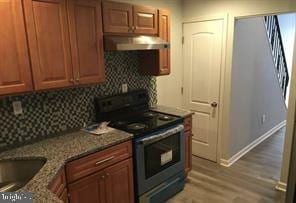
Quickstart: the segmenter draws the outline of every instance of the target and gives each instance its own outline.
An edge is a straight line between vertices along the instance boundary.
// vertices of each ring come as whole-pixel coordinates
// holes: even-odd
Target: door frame
[[[287,109],[286,124],[285,140],[284,141],[282,161],[280,178],[277,183],[278,184],[274,187],[278,190],[282,191],[286,191],[287,184],[288,180],[289,167],[291,163],[290,162],[292,143],[292,141],[295,136],[293,133],[296,113],[295,111],[296,109],[295,105],[296,103],[296,88],[291,88],[296,86],[296,34],[295,36],[293,59],[292,69],[290,79],[290,85],[289,96],[288,101],[289,99],[289,104]],[[234,35],[235,21],[241,19],[256,17],[262,17],[272,15],[278,15],[285,14],[296,13],[296,9],[295,11],[279,12],[262,13],[258,14],[250,15],[230,15],[229,19],[231,23],[229,26],[228,33]],[[231,53],[227,53],[232,62],[233,52],[232,48]],[[232,40],[229,45],[233,47],[234,41]],[[229,64],[228,69],[231,70],[233,65]],[[296,26],[295,29],[296,31]],[[229,117],[230,119],[230,114]]]
[[[223,22],[222,44],[221,63],[220,77],[219,98],[218,104],[219,104],[218,112],[219,114],[218,119],[217,140],[217,148],[216,157],[217,163],[221,164],[221,159],[223,156],[223,130],[222,131],[224,124],[224,109],[225,101],[224,103],[225,93],[225,86],[226,56],[226,51],[225,53],[227,42],[228,14],[219,14],[217,15],[209,15],[197,17],[184,20],[182,24],[182,36],[184,36],[184,25],[187,24],[191,23],[202,22],[218,20],[222,20]],[[184,45],[182,42],[182,56],[183,60],[182,64],[184,68]],[[185,100],[184,95],[182,90],[182,107],[183,109],[185,106]],[[184,88],[184,82],[185,80],[184,75],[184,71],[183,70],[182,81],[182,89]]]

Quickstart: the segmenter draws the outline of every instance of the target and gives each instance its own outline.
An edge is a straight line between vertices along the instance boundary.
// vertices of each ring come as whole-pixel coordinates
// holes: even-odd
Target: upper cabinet
[[[28,49],[25,27],[23,7],[23,3],[21,0],[17,1],[13,0],[0,0],[0,95],[23,92],[29,91],[33,89],[31,76],[31,72]]]
[[[166,41],[170,42],[170,15],[169,11],[165,10],[159,10],[159,37],[160,37]],[[166,49],[164,50],[160,50],[159,53],[160,57],[159,64],[159,75],[165,75],[170,74],[170,49]]]
[[[104,78],[103,46],[101,18],[101,8],[100,1],[94,0],[27,0],[25,3],[25,14],[27,22],[27,28],[31,57],[34,82],[36,90],[66,87],[75,85],[96,83],[103,82]]]
[[[153,35],[157,35],[158,31],[158,14],[157,9],[151,7],[145,6],[140,6],[122,3],[112,2],[103,2],[103,16],[104,32],[111,34],[136,34]]]
[[[166,75],[170,74],[170,49],[164,49],[160,50],[151,50],[143,51],[139,54],[141,55],[140,60],[140,68],[142,73],[148,75],[152,75],[157,76]],[[159,29],[159,37],[160,37],[166,41],[170,42],[170,15],[169,11],[165,10],[159,10],[159,17],[158,21]]]
[[[70,0],[69,3],[69,15],[70,35],[70,39],[72,50],[73,74],[74,74],[75,82],[79,84],[85,84],[101,82],[105,80],[104,62],[103,57],[104,59],[103,39],[101,15],[101,5],[99,1],[93,0]]]
[[[35,89],[39,90],[62,87],[67,87],[72,85],[73,74],[72,71],[71,54],[69,36],[69,29],[67,17],[67,5],[65,0],[24,0],[25,10],[25,15],[27,22],[27,30],[31,56],[32,67]]]
[[[133,9],[134,28],[134,33],[139,34],[144,34],[148,35],[149,34],[154,35],[158,33],[158,12],[156,8],[149,7],[145,6],[140,6],[136,5],[132,7],[134,8]]]
[[[120,3],[112,2],[103,2],[103,16],[104,32],[109,33],[131,33],[133,32],[132,28],[133,24],[133,6],[129,4]]]
[[[151,7],[107,1],[95,0],[0,0],[0,96],[26,92],[70,87],[82,85],[99,83],[105,80],[103,32],[108,35],[151,35],[158,36],[168,41],[170,40],[170,17],[168,12]],[[165,75],[170,73],[170,50],[155,50],[147,51],[141,59],[144,65],[141,69],[143,73],[153,75]]]

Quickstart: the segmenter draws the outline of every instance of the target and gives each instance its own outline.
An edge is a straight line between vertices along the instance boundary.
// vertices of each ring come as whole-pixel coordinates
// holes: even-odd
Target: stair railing
[[[284,98],[286,98],[287,91],[287,87],[289,82],[289,76],[287,64],[284,49],[282,37],[279,24],[278,17],[275,15],[271,16],[265,16],[264,19],[268,37],[270,42],[274,61],[276,67],[278,80],[283,94]]]

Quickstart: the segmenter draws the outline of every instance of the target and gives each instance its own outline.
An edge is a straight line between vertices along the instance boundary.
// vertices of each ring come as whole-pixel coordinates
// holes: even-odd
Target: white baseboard
[[[277,125],[267,132],[261,136],[245,147],[237,153],[234,155],[229,159],[220,159],[220,165],[227,167],[229,167],[233,164],[243,156],[258,145],[275,133],[277,131],[286,125],[286,120]]]
[[[286,192],[287,186],[287,184],[280,181],[279,180],[276,186],[275,185],[276,190],[283,191],[281,192]]]

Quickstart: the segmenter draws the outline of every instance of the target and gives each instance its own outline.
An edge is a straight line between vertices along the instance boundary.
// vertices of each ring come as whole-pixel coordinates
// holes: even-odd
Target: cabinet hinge
[[[184,36],[182,36],[182,44],[184,44]]]

